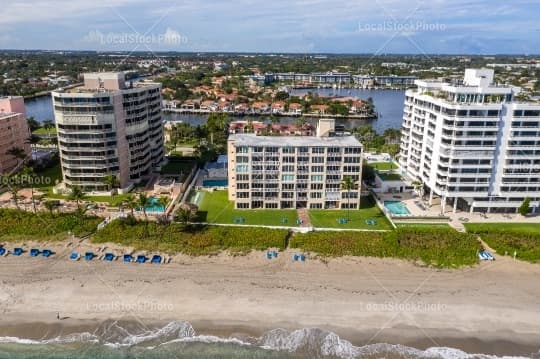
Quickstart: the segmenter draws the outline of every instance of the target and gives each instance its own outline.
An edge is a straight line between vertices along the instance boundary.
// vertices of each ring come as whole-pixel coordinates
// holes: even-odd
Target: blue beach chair
[[[79,259],[79,254],[76,252],[72,252],[70,255],[69,259],[72,260],[76,261],[77,260]]]
[[[107,253],[105,254],[103,259],[106,261],[113,261],[115,257],[113,253]]]
[[[123,254],[123,261],[127,263],[132,262],[133,258],[133,256],[129,254],[125,254],[124,256]]]
[[[293,261],[298,261],[299,257],[297,254],[293,254],[292,259],[293,257]]]
[[[272,255],[270,251],[267,251],[266,253],[266,257],[267,259],[271,259],[272,257]]]
[[[141,264],[146,262],[146,257],[143,255],[138,255],[136,261],[137,263],[141,263]]]
[[[85,260],[88,261],[92,261],[95,256],[96,255],[92,252],[86,252],[85,255]]]
[[[160,264],[162,260],[162,257],[158,255],[154,255],[151,260],[151,263],[154,264]]]
[[[33,257],[37,257],[40,253],[40,251],[38,249],[34,248],[33,247],[30,251],[30,256]]]
[[[4,256],[7,252],[5,248],[1,247],[0,248],[0,256]]]
[[[306,259],[306,256],[303,254],[300,255],[300,259],[303,263]]]
[[[48,249],[44,249],[42,252],[42,256],[47,258],[51,256],[53,253],[52,251]]]

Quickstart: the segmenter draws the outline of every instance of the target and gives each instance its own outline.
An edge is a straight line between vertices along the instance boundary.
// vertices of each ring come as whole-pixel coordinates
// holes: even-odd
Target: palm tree
[[[22,178],[23,178],[25,183],[31,188],[31,196],[33,211],[35,214],[36,210],[36,205],[34,195],[34,185],[36,174],[33,169],[33,168],[29,167],[25,167],[21,172]]]
[[[149,235],[148,226],[148,219],[147,215],[146,208],[147,207],[151,205],[151,201],[150,197],[143,192],[141,193],[140,193],[137,199],[137,202],[138,206],[143,212],[145,219],[145,231],[147,236]]]
[[[138,206],[138,202],[136,198],[135,198],[133,194],[129,194],[125,199],[123,202],[123,204],[126,208],[130,209],[132,219],[133,217],[134,219],[134,211]]]
[[[158,198],[156,204],[157,206],[161,206],[165,209],[167,206],[169,201],[167,197],[163,196],[162,196]]]
[[[54,218],[54,210],[56,207],[56,203],[55,201],[47,200],[49,201],[45,201],[44,204],[45,207],[49,212],[52,218],[53,216]]]
[[[12,147],[6,151],[6,155],[8,155],[14,157],[17,161],[16,169],[19,165],[19,160],[24,160],[27,156],[27,155],[24,149],[19,147]]]
[[[193,212],[190,208],[186,207],[182,207],[175,213],[176,215],[176,220],[177,220],[182,223],[182,225],[186,226],[187,225],[195,218],[195,216]]]
[[[108,190],[110,191],[113,189],[117,188],[119,183],[118,178],[117,176],[113,174],[108,174],[110,175],[106,175],[103,179],[103,181],[107,186]]]
[[[22,186],[21,185],[21,178],[17,175],[8,175],[7,178],[7,185],[8,191],[9,191],[17,209],[20,209],[18,201],[19,197],[18,193]]]
[[[53,127],[54,129],[54,122],[51,120],[47,120],[43,121],[43,127],[47,132],[47,137],[50,138],[51,136],[50,131]]]
[[[68,197],[69,200],[76,201],[77,207],[77,209],[80,213],[80,202],[86,199],[87,198],[86,194],[81,187],[74,185],[76,186],[72,186],[71,191]]]
[[[137,202],[138,207],[142,210],[146,221],[147,221],[148,217],[147,216],[146,207],[147,207],[151,205],[151,201],[150,197],[143,192],[138,195]]]
[[[340,185],[342,190],[347,191],[347,219],[349,222],[350,218],[350,192],[358,189],[358,184],[349,176],[345,176],[342,181]]]

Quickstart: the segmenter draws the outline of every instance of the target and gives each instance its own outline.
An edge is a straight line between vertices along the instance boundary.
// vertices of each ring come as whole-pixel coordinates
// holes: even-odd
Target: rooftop
[[[319,146],[328,147],[332,146],[337,147],[361,147],[360,142],[353,136],[337,136],[327,137],[305,136],[292,137],[288,136],[284,137],[280,136],[258,136],[254,134],[233,134],[229,136],[229,141],[234,141],[236,145],[243,146],[275,146],[282,147],[289,146],[293,147],[312,146]]]

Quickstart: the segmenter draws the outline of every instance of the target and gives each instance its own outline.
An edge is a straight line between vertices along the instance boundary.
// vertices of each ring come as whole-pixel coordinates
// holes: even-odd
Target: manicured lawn
[[[398,168],[398,167],[395,163],[391,162],[375,162],[371,163],[368,163],[368,165],[372,167],[376,170],[393,170]]]
[[[458,232],[450,228],[414,228],[410,227],[386,232],[356,232],[350,231],[328,232],[312,232],[304,234],[294,234],[289,241],[290,248],[295,248],[316,253],[322,256],[338,257],[346,255],[391,258],[399,258],[431,266],[445,268],[456,268],[473,265],[478,263],[477,253],[480,248],[479,242],[472,235]]]
[[[56,133],[56,129],[57,128],[53,127],[48,130],[44,129],[46,128],[41,127],[32,132],[33,134],[40,135],[49,135],[47,134],[55,135]]]
[[[350,221],[342,224],[338,223],[340,218],[348,218],[347,214],[347,210],[309,210],[309,214],[313,227],[326,228],[362,229],[375,229],[382,230],[393,229],[387,219],[377,206],[371,197],[364,197],[361,202],[361,209],[357,210],[351,209],[349,213],[350,215]],[[373,219],[376,221],[376,225],[370,225],[366,224],[366,220]]]
[[[465,226],[468,232],[477,235],[491,247],[496,250],[498,255],[503,255],[506,253],[512,257],[515,250],[517,254],[517,258],[528,261],[538,263],[540,262],[540,224],[526,223],[466,223]]]
[[[402,179],[400,175],[391,173],[387,174],[381,173],[376,174],[384,181],[398,181]]]
[[[239,209],[234,209],[234,203],[228,200],[228,191],[219,191],[209,192],[203,191],[199,193],[201,197],[198,216],[198,221],[202,222],[234,224],[234,218],[244,218],[246,221],[238,224],[278,226],[296,226],[297,214],[297,210],[273,210],[269,209],[255,210],[247,209],[243,210]],[[285,217],[286,223],[281,222]]]
[[[62,181],[62,174],[61,167],[60,163],[56,164],[56,165],[39,172],[35,172],[40,181],[34,187],[42,191],[47,191],[52,190],[58,180],[58,182]]]
[[[182,178],[185,178],[196,164],[193,160],[181,160],[170,159],[169,163],[161,168],[161,174],[170,175],[182,175]]]
[[[87,196],[84,201],[91,202],[95,202],[104,203],[112,207],[117,207],[126,199],[129,194],[120,194],[113,196]],[[68,200],[68,196],[65,196],[61,194],[54,194],[51,192],[46,195],[47,198]]]

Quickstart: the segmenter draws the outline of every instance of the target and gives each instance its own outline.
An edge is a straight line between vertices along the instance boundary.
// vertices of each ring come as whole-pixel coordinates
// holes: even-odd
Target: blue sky
[[[166,50],[189,51],[230,51],[318,53],[456,53],[489,54],[495,53],[540,54],[540,0],[428,0],[424,1],[386,0],[231,0],[227,1],[209,0],[185,1],[163,0],[0,0],[0,48],[17,49],[73,49],[77,50],[160,51]]]

